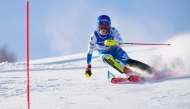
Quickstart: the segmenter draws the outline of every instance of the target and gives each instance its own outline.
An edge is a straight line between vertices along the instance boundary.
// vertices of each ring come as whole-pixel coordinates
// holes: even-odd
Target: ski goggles
[[[103,30],[108,30],[109,28],[109,26],[102,25],[98,25],[98,28],[102,30],[105,29]]]

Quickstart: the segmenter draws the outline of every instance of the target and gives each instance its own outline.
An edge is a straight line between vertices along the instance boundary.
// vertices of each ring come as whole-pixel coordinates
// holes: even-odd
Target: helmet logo
[[[106,19],[101,19],[101,21],[105,22],[109,21]]]

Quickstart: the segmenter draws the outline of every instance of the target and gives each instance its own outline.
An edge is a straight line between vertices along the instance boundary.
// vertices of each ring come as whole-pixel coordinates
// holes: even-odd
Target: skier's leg
[[[136,60],[130,59],[127,53],[121,48],[117,48],[116,50],[115,48],[115,59],[119,61],[125,65],[130,67],[134,67],[139,69],[143,71],[147,71],[150,75],[151,74],[156,71],[148,65]]]
[[[99,58],[106,64],[108,64],[113,67],[113,68],[117,70],[121,73],[123,74],[124,73],[128,71],[129,72],[131,72],[131,70],[121,63],[117,62],[113,57],[111,54],[99,54]]]
[[[104,62],[108,64],[117,70],[121,73],[125,72],[124,71],[120,64],[114,59],[113,58],[113,57],[109,55],[105,55],[102,57]]]
[[[126,67],[126,63],[129,58],[128,54],[119,46],[114,50],[114,53],[113,53],[116,60],[119,61],[120,65],[122,66],[124,71],[123,72],[127,75],[133,75],[134,73],[137,74],[130,69],[131,68]]]
[[[140,70],[148,72],[150,74],[151,74],[155,73],[155,69],[146,64],[136,60],[130,59],[128,59],[126,63],[127,66],[139,68]]]

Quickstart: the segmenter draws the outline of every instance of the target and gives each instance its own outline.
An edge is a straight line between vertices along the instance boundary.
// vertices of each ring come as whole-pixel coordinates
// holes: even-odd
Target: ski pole
[[[120,43],[118,44],[123,44],[136,45],[157,45],[170,46],[172,44],[156,44],[144,43]]]
[[[123,43],[117,42],[113,40],[107,40],[103,43],[106,45],[111,46],[118,44],[123,44],[136,45],[157,45],[170,46],[172,44],[157,44],[143,43]]]

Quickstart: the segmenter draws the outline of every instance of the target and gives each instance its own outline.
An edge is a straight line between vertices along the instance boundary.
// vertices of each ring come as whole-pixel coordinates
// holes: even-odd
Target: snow
[[[166,46],[162,47],[158,46],[125,46],[123,48],[131,58],[142,61],[155,67],[156,69],[165,73],[178,72],[178,74],[174,77],[146,82],[119,84],[111,84],[107,77],[108,70],[117,76],[124,76],[111,67],[102,63],[98,58],[96,50],[93,54],[92,69],[93,76],[89,79],[85,78],[84,71],[86,64],[86,54],[84,53],[59,57],[50,58],[30,61],[30,105],[31,109],[99,109],[169,109],[190,109],[190,74],[189,63],[190,49],[186,49],[189,47],[188,39],[190,39],[190,34],[180,34],[165,42],[173,44],[170,46]],[[6,62],[0,64],[0,109],[27,109],[26,77],[25,62],[10,63]],[[132,69],[137,71],[136,69]]]

